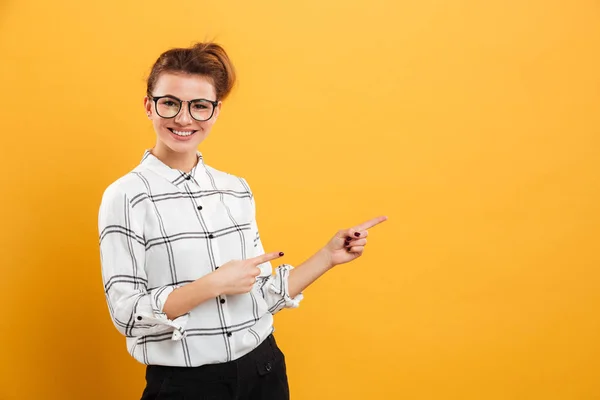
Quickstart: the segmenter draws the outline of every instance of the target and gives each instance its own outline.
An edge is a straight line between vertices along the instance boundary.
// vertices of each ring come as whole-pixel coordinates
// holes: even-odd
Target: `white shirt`
[[[130,355],[143,364],[178,366],[197,366],[234,360],[256,348],[273,330],[273,314],[286,307],[297,307],[303,296],[290,297],[288,291],[288,276],[292,266],[285,264],[278,266],[274,275],[270,262],[260,265],[261,272],[252,291],[247,294],[222,296],[204,302],[184,315],[170,321],[162,310],[167,298],[174,289],[198,279],[233,259],[245,259],[264,254],[256,222],[254,197],[245,179],[215,169],[204,164],[202,154],[198,152],[198,163],[190,173],[170,168],[147,150],[139,166],[110,185],[104,192],[99,212],[100,253],[105,294],[112,320],[117,329],[125,336]]]

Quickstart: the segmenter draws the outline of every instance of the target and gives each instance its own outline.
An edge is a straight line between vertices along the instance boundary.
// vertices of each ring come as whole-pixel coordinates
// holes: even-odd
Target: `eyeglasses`
[[[196,99],[188,101],[184,101],[172,96],[148,96],[155,102],[155,109],[158,115],[163,118],[168,119],[176,117],[179,113],[182,107],[182,103],[188,103],[188,111],[192,118],[198,121],[207,121],[213,116],[214,111],[218,104],[218,101],[213,101],[205,99]]]

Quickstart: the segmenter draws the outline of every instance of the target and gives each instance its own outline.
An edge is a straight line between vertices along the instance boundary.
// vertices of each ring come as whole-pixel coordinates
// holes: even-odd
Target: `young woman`
[[[206,164],[197,146],[208,136],[235,81],[234,69],[224,49],[215,43],[201,43],[189,48],[169,49],[157,59],[148,78],[144,109],[156,132],[156,145],[144,153],[140,165],[108,186],[103,196],[99,212],[100,252],[106,298],[113,323],[126,338],[127,347],[133,358],[146,365],[146,386],[141,399],[241,399],[272,400],[289,399],[289,394],[284,357],[273,337],[273,315],[282,309],[298,307],[304,289],[334,266],[352,261],[364,252],[369,228],[387,219],[380,217],[349,229],[340,230],[324,247],[295,268],[287,264],[280,264],[273,273],[271,262],[283,256],[282,252],[264,252],[257,227],[253,194],[245,179],[213,168]]]

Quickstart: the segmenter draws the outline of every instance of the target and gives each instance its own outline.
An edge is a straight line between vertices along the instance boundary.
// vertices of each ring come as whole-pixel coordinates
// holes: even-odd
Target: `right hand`
[[[214,277],[217,281],[219,288],[219,294],[231,295],[247,293],[251,291],[261,270],[257,267],[266,262],[282,257],[285,254],[281,252],[272,252],[248,259],[244,260],[232,260],[219,267],[214,273]]]

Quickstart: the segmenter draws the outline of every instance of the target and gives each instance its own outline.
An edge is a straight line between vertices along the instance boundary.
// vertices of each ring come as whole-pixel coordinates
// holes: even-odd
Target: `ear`
[[[219,101],[215,109],[213,118],[216,120],[220,113],[222,105],[222,101]]]
[[[144,99],[144,106],[146,114],[147,114],[149,118],[152,114],[153,109],[152,108],[152,101],[147,97],[149,96],[145,96]]]

